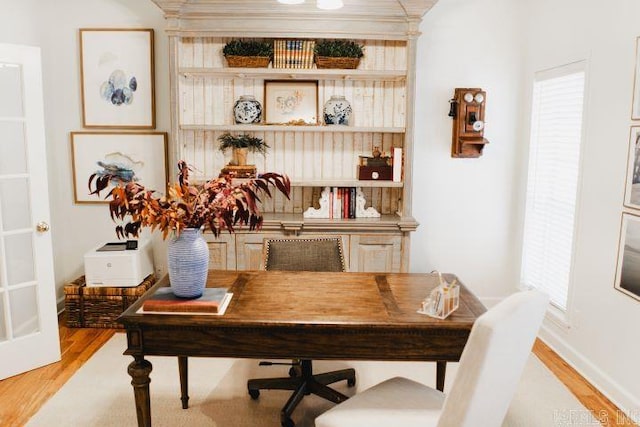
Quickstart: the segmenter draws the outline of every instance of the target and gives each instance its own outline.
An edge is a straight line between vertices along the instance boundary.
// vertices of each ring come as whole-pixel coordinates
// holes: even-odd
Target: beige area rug
[[[191,358],[189,362],[189,381],[190,409],[181,409],[177,360],[169,357],[148,357],[154,368],[151,374],[151,400],[153,426],[279,427],[279,410],[291,394],[286,391],[263,391],[258,400],[251,400],[246,391],[247,378],[286,375],[287,368],[282,366],[258,367],[256,360]],[[99,426],[111,427],[136,426],[136,417],[132,387],[126,369],[132,358],[121,354],[126,346],[125,334],[118,333],[99,350],[42,408],[26,425],[49,427],[55,426],[76,427]],[[576,399],[536,357],[532,356],[528,363],[517,394],[504,425],[521,427],[574,426],[599,425]],[[417,379],[429,385],[435,384],[435,367],[433,363],[393,362],[320,362],[314,362],[314,370],[318,372],[350,366],[356,367],[358,385],[350,390],[344,383],[335,387],[349,396],[358,389],[363,390],[384,379],[399,375]],[[292,415],[297,427],[312,427],[314,418],[333,405],[315,396],[307,396]],[[447,385],[451,385],[457,365],[450,363],[447,373]]]

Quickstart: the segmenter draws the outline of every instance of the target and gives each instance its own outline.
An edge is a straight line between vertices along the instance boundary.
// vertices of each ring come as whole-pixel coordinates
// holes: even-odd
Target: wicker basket
[[[65,300],[66,323],[68,327],[118,328],[124,327],[116,321],[117,317],[149,289],[155,282],[155,275],[149,275],[141,284],[135,287],[86,287],[84,275],[64,286]]]
[[[229,55],[225,57],[229,66],[229,67],[240,68],[265,68],[269,65],[270,57],[250,56],[237,56]]]
[[[332,57],[316,56],[316,60],[317,68],[322,69],[336,68],[343,69],[354,69],[358,67],[361,58],[343,57]]]

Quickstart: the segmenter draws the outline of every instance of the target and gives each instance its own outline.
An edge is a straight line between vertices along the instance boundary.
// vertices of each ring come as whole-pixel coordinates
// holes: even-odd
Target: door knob
[[[39,232],[43,233],[49,231],[50,227],[48,223],[43,221],[42,221],[37,224],[36,229]]]

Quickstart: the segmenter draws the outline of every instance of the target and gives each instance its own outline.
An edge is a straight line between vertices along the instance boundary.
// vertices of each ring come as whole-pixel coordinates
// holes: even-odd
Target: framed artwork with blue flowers
[[[83,126],[87,128],[155,129],[154,58],[154,29],[99,29],[79,29],[82,107]]]

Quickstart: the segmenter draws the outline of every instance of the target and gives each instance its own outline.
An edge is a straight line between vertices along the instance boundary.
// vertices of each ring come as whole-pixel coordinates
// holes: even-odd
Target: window
[[[552,305],[566,312],[573,254],[575,216],[580,160],[585,79],[585,62],[579,62],[537,73],[534,78],[529,158],[521,280],[521,286],[537,288],[549,294]]]

